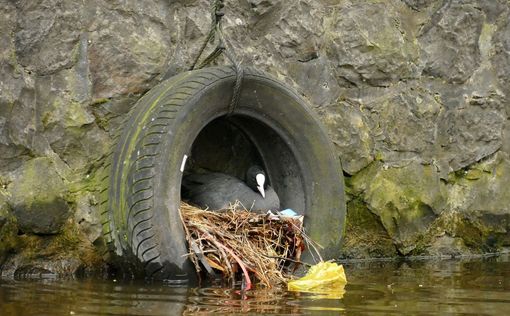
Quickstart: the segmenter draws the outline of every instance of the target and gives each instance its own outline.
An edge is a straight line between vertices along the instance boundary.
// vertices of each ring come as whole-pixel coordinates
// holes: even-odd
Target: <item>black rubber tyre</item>
[[[212,120],[226,115],[231,97],[235,75],[229,67],[215,67],[183,73],[158,85],[140,99],[129,114],[123,129],[116,140],[117,144],[105,168],[105,185],[102,202],[103,225],[105,237],[112,251],[135,275],[140,273],[149,278],[164,279],[179,282],[195,279],[194,267],[186,257],[187,248],[179,213],[180,191],[182,175],[181,166],[184,155],[188,155],[199,132]],[[345,207],[342,171],[329,139],[321,125],[304,100],[286,86],[264,73],[248,68],[245,72],[239,105],[229,119],[246,133],[260,153],[271,183],[280,196],[283,207],[290,207],[305,215],[305,226],[310,236],[324,247],[323,256],[328,259],[337,257],[340,251],[340,242],[344,227]]]

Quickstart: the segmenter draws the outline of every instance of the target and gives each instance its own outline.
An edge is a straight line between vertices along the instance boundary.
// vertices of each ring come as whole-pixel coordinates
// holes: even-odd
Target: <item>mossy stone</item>
[[[51,234],[58,233],[70,214],[70,208],[64,198],[67,192],[65,184],[60,176],[56,167],[52,160],[48,158],[36,158],[29,161],[16,171],[14,178],[15,179],[9,187],[9,202],[20,229],[25,233],[44,234]]]
[[[9,252],[16,248],[18,243],[17,236],[17,228],[15,218],[10,214],[5,193],[0,190],[0,266],[6,258]]]
[[[464,172],[464,176],[450,177],[449,194],[449,199],[448,203],[450,208],[456,210],[464,210],[468,212],[486,213],[490,214],[501,215],[509,214],[510,208],[510,192],[508,188],[510,184],[510,163],[507,154],[501,152],[496,154],[491,158],[474,165],[469,169]]]
[[[415,248],[417,243],[443,209],[446,202],[446,191],[434,166],[411,163],[403,167],[387,167],[383,163],[375,162],[354,177],[352,181],[353,191],[362,196],[364,201],[371,212],[379,217],[382,224],[397,246],[400,253],[407,255]]]
[[[347,205],[346,232],[344,238],[342,250],[344,257],[349,258],[391,257],[396,256],[397,252],[392,240],[383,226],[378,216],[370,212],[365,204],[360,198],[354,198]]]

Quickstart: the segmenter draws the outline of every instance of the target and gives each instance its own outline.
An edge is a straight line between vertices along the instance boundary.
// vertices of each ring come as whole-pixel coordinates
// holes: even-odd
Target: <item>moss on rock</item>
[[[392,257],[397,255],[397,251],[391,238],[381,223],[379,218],[368,210],[364,202],[357,198],[350,201],[347,206],[346,230],[343,243],[343,256],[346,258],[359,258],[382,257]]]
[[[390,168],[379,162],[375,162],[354,177],[351,183],[354,193],[359,195],[372,213],[378,216],[380,221],[390,237],[394,240],[399,252],[405,255],[410,253],[416,246],[417,241],[425,234],[430,225],[443,210],[446,199],[446,192],[444,186],[441,182],[434,166],[415,163],[399,168]]]
[[[18,231],[15,218],[10,212],[8,205],[6,201],[7,199],[4,192],[0,188],[0,268],[5,260],[6,260],[7,256],[19,246],[19,241],[17,237],[17,231]]]
[[[479,253],[510,246],[510,157],[508,109],[510,90],[510,30],[508,1],[454,2],[443,7],[440,1],[415,0],[401,1],[320,1],[302,0],[283,5],[254,5],[250,7],[234,2],[225,25],[242,59],[291,83],[309,100],[327,128],[343,163],[343,171],[349,175],[347,229],[344,245],[346,256],[370,256]],[[3,61],[0,103],[0,253],[14,254],[9,262],[20,262],[30,271],[30,259],[49,272],[54,268],[41,262],[55,259],[70,269],[83,261],[80,253],[99,237],[99,218],[94,194],[99,161],[109,152],[113,142],[110,134],[141,95],[162,80],[188,68],[209,27],[208,8],[199,1],[175,1],[163,6],[128,2],[113,6],[107,3],[61,1],[57,13],[52,6],[4,1],[1,38],[0,57]],[[69,246],[74,258],[53,256],[56,251],[66,252]],[[73,234],[87,237],[80,241],[74,240]],[[38,252],[37,247],[50,248],[50,252]],[[48,30],[40,25],[53,25]]]
[[[17,247],[7,259],[1,271],[3,276],[39,277],[43,274],[48,274],[62,276],[71,276],[81,273],[98,273],[105,270],[105,266],[102,254],[103,249],[99,247],[95,247],[79,229],[74,221],[68,220],[59,234],[42,236],[29,234],[22,234],[17,237]]]
[[[460,171],[449,177],[449,183],[448,187],[449,195],[448,203],[450,208],[454,210],[464,210],[467,212],[484,212],[492,214],[510,214],[510,190],[508,190],[510,183],[510,161],[507,154],[499,152],[480,162]]]
[[[67,189],[54,164],[50,158],[42,157],[33,159],[24,164],[14,175],[14,180],[9,187],[9,203],[16,218],[20,229],[25,233],[46,234],[53,234],[58,233],[70,214],[69,206],[64,198],[66,194]]]
[[[464,169],[449,174],[448,183],[441,182],[435,166],[412,163],[404,167],[398,168],[385,166],[383,162],[376,161],[346,182],[350,193],[353,197],[348,206],[347,232],[357,237],[363,230],[364,241],[354,241],[353,236],[346,236],[346,246],[357,250],[359,256],[366,256],[367,251],[356,248],[355,244],[371,244],[371,252],[384,252],[384,248],[377,239],[382,239],[374,231],[387,231],[387,240],[392,240],[401,255],[420,255],[447,256],[470,255],[496,251],[510,245],[510,216],[508,210],[510,203],[510,195],[505,188],[510,175],[510,162],[502,152],[481,162]],[[377,229],[375,223],[380,223],[381,228]]]

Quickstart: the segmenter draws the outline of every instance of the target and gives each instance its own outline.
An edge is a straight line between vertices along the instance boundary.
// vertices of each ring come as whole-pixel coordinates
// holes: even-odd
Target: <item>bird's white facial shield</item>
[[[264,199],[265,197],[264,185],[265,183],[265,177],[264,175],[259,173],[259,174],[256,175],[257,188],[263,197]]]

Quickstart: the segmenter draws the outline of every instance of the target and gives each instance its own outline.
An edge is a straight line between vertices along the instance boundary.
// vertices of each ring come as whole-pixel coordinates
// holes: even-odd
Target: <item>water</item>
[[[365,315],[508,315],[510,311],[510,256],[504,255],[499,257],[462,260],[348,263],[344,265],[349,283],[342,299],[331,299],[309,294],[287,292],[283,289],[262,289],[241,293],[234,289],[172,287],[168,285],[91,279],[77,280],[0,280],[0,315],[152,315],[229,314],[328,315],[332,314]]]

